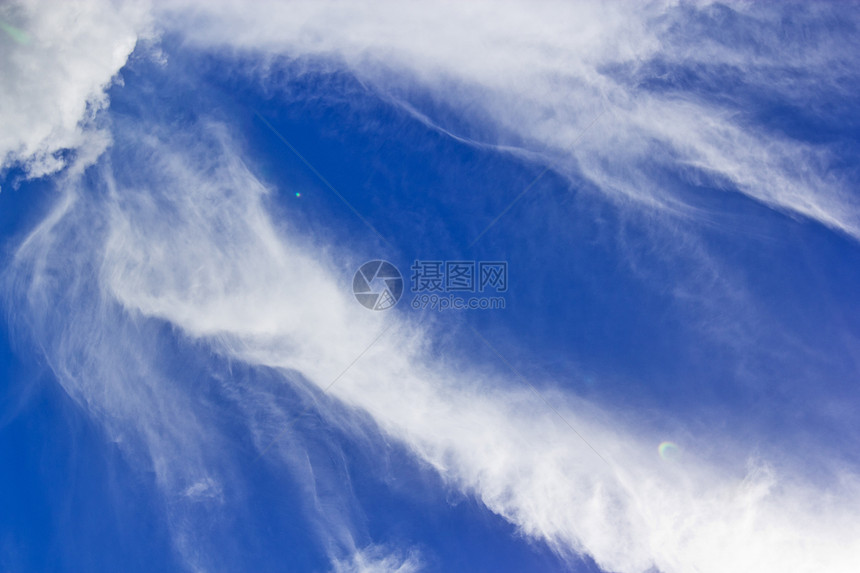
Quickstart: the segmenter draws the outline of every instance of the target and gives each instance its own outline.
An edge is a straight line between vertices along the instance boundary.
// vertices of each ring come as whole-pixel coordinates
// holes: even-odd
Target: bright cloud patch
[[[149,20],[145,9],[122,4],[93,1],[47,2],[29,1],[6,3],[0,7],[0,68],[4,77],[0,89],[0,169],[19,164],[28,177],[40,177],[61,170],[70,160],[62,151],[75,153],[83,167],[93,162],[109,142],[109,133],[94,126],[95,115],[108,105],[105,90],[130,55]]]

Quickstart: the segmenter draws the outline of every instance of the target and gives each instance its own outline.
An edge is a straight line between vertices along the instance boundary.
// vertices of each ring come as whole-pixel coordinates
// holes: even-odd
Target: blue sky
[[[569,3],[505,4],[335,3],[104,3],[93,0],[54,6],[39,1],[1,6],[0,189],[3,324],[0,348],[0,569],[11,571],[621,571],[851,571],[860,558],[860,392],[860,258],[858,13],[854,4]],[[410,268],[415,261],[505,261],[510,279],[501,310],[414,309]],[[352,296],[353,275],[363,262],[389,260],[405,278],[406,290],[394,309],[369,311]]]

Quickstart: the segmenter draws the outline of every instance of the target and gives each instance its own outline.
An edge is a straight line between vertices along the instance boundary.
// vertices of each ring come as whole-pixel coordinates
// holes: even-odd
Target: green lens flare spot
[[[0,29],[7,33],[17,44],[26,45],[30,43],[30,36],[26,32],[11,25],[1,20],[0,21]]]
[[[676,460],[680,455],[680,449],[675,443],[667,441],[663,441],[658,447],[658,451],[661,458],[665,460]]]

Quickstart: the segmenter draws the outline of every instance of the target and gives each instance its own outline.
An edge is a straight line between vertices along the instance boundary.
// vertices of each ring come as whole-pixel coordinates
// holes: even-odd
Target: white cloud
[[[400,441],[453,486],[476,497],[531,538],[544,541],[562,556],[585,551],[607,570],[633,572],[655,567],[662,571],[851,571],[860,553],[860,513],[857,474],[845,471],[833,485],[810,482],[801,468],[781,458],[757,459],[731,436],[701,435],[680,439],[685,455],[672,463],[658,458],[655,447],[663,438],[631,412],[605,411],[562,392],[548,394],[555,407],[612,465],[607,465],[524,387],[477,367],[430,360],[423,347],[432,334],[402,315],[368,312],[350,298],[348,280],[356,262],[341,252],[339,260],[321,259],[319,249],[298,239],[287,239],[277,230],[262,205],[267,191],[247,170],[220,127],[211,124],[195,132],[132,136],[141,143],[132,185],[107,178],[111,193],[105,202],[95,197],[64,207],[54,222],[36,231],[20,252],[11,276],[28,284],[29,313],[54,368],[69,393],[116,428],[138,428],[167,490],[201,493],[220,462],[213,461],[213,423],[195,410],[190,388],[159,382],[157,353],[147,349],[150,334],[135,317],[161,318],[231,359],[280,369],[290,381],[296,371],[319,388],[325,388],[385,328],[391,328],[331,389],[331,394],[352,408],[369,413],[382,432]],[[71,278],[87,275],[87,268],[98,269],[98,283],[79,289],[50,281],[59,268]],[[350,548],[349,519],[338,509],[323,519],[329,529],[346,528],[337,547]],[[261,411],[284,407],[265,401],[244,405],[252,429]],[[395,570],[406,565],[386,559],[365,562],[365,570]],[[59,287],[73,302],[70,309],[47,306]],[[333,560],[345,568],[350,563],[333,551]],[[304,453],[300,462],[317,471]]]
[[[687,164],[766,204],[813,219],[858,238],[860,234],[859,207],[842,180],[830,172],[831,157],[816,147],[751,127],[735,109],[708,102],[698,95],[646,91],[636,82],[652,78],[642,67],[653,57],[709,75],[708,66],[733,67],[738,78],[755,91],[798,103],[816,92],[845,90],[839,80],[856,75],[851,51],[839,48],[845,38],[816,36],[806,45],[779,31],[780,11],[738,4],[739,16],[751,20],[741,43],[719,42],[713,35],[680,33],[695,10],[699,19],[726,20],[724,7],[678,5],[673,2],[628,3],[486,2],[427,4],[415,2],[256,2],[157,2],[154,15],[160,27],[177,31],[201,45],[242,48],[270,55],[307,55],[339,60],[397,100],[416,86],[492,124],[498,133],[490,143],[505,144],[510,140],[542,154],[562,172],[581,172],[612,196],[689,212],[656,175],[655,165]],[[95,113],[106,105],[104,90],[125,62],[137,39],[149,30],[150,12],[145,4],[91,1],[66,2],[49,8],[35,1],[3,5],[0,19],[26,33],[28,43],[5,32],[2,67],[7,78],[0,90],[0,156],[3,167],[19,162],[33,178],[59,170],[66,162],[57,152],[76,148],[87,165],[109,144],[108,134],[89,125]],[[804,16],[819,24],[828,22],[812,8]],[[598,124],[580,139],[587,125],[605,110]]]
[[[118,436],[134,428],[166,494],[187,498],[170,506],[175,513],[221,489],[222,477],[237,469],[222,467],[215,422],[195,408],[193,391],[164,377],[150,319],[161,319],[230,359],[280,369],[288,381],[296,373],[324,389],[385,328],[391,328],[332,389],[332,395],[350,407],[370,414],[383,433],[398,440],[452,485],[477,497],[493,511],[563,555],[584,551],[610,571],[717,571],[852,571],[860,556],[860,491],[856,474],[846,470],[829,484],[813,483],[793,461],[756,458],[730,435],[689,436],[681,459],[670,463],[655,456],[660,436],[629,412],[605,411],[559,391],[550,397],[557,408],[612,465],[607,465],[525,389],[480,367],[430,361],[423,347],[434,334],[400,315],[368,313],[350,298],[347,281],[357,262],[346,252],[325,260],[311,240],[282,235],[263,206],[267,189],[250,174],[222,127],[212,124],[185,135],[155,129],[125,136],[138,142],[140,154],[134,186],[104,165],[104,192],[67,190],[66,200],[24,244],[7,276],[26,304],[15,313],[33,332],[65,389]],[[811,146],[746,127],[734,114],[696,99],[646,94],[619,83],[603,71],[610,64],[636,65],[661,50],[661,21],[668,5],[449,4],[444,11],[418,4],[375,5],[314,3],[289,5],[224,3],[180,12],[178,28],[204,46],[231,45],[273,54],[309,54],[340,59],[393,98],[406,97],[414,82],[466,110],[478,106],[499,131],[500,144],[515,136],[566,172],[581,171],[611,196],[687,212],[651,171],[651,163],[690,165],[724,179],[752,197],[860,237],[856,206],[827,170],[827,157]],[[74,60],[56,65],[87,71],[67,81],[56,80],[31,109],[24,103],[36,84],[3,95],[3,117],[24,118],[2,149],[28,164],[32,176],[57,169],[49,160],[56,149],[80,145],[84,134],[78,123],[88,102],[103,103],[100,94],[133,45],[131,28],[122,25],[116,37],[95,36],[88,49],[101,50],[95,64]],[[345,570],[413,570],[413,559],[353,552],[351,522],[336,510],[321,521],[348,531],[333,533],[333,562]],[[282,407],[265,400],[245,405],[249,428],[256,434],[255,412]],[[189,531],[176,526],[188,560],[199,559]],[[41,41],[60,25],[50,19],[27,28]],[[729,48],[710,46],[711,57],[746,64]],[[586,138],[574,145],[579,133],[605,107],[609,112]],[[67,88],[74,97],[58,112],[51,106]],[[796,57],[806,67],[824,52]],[[23,131],[27,121],[37,128],[32,136]]]
[[[633,200],[693,214],[666,185],[659,168],[684,164],[707,174],[718,186],[734,188],[767,205],[810,218],[860,239],[860,207],[844,181],[830,172],[831,159],[822,149],[752,125],[733,101],[729,107],[705,100],[704,95],[676,90],[665,94],[641,88],[640,81],[660,78],[644,66],[657,57],[669,67],[682,65],[714,83],[725,82],[711,71],[722,65],[755,93],[795,103],[808,101],[812,95],[844,90],[840,81],[856,75],[855,51],[842,49],[847,37],[812,32],[806,43],[779,24],[786,16],[777,9],[739,4],[734,41],[721,41],[707,26],[730,23],[727,7],[666,2],[573,3],[551,2],[372,2],[258,2],[253,10],[238,1],[169,4],[167,21],[200,46],[241,48],[263,55],[311,56],[341,62],[394,99],[407,97],[417,87],[496,129],[489,143],[516,143],[539,153],[563,173],[581,172],[617,201]],[[826,30],[830,22],[815,9],[798,16]],[[580,135],[603,110],[605,114],[584,138]],[[839,18],[853,18],[840,10]]]
[[[223,501],[223,493],[221,487],[212,479],[207,477],[197,482],[185,489],[184,495],[195,500],[219,500]]]
[[[105,91],[127,59],[140,35],[146,32],[149,16],[145,3],[110,2],[95,0],[78,0],[58,3],[44,0],[28,0],[0,4],[0,19],[4,24],[4,31],[0,31],[0,68],[3,78],[0,88],[0,170],[19,164],[28,177],[38,177],[57,172],[69,163],[69,157],[60,154],[65,150],[75,151],[77,168],[91,164],[110,142],[109,132],[97,127],[93,118],[108,104]]]
[[[414,573],[421,570],[421,563],[417,553],[410,553],[404,556],[397,553],[388,553],[384,548],[377,546],[371,546],[355,553],[349,560],[340,560],[335,563],[334,573]]]

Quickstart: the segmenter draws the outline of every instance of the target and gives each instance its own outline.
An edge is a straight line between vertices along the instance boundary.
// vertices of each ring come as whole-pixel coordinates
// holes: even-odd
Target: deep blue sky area
[[[817,163],[760,165],[770,177],[746,177],[683,156],[683,145],[647,161],[619,149],[616,160],[633,157],[629,173],[599,153],[572,154],[565,164],[537,128],[518,131],[493,117],[503,97],[478,109],[456,76],[438,72],[442,88],[419,74],[388,82],[403,54],[378,69],[336,44],[283,54],[229,48],[166,31],[156,44],[140,42],[109,88],[94,124],[112,133],[109,147],[79,180],[67,171],[29,180],[21,162],[0,170],[0,571],[191,571],[376,571],[346,566],[350,552],[375,551],[404,560],[413,552],[427,572],[601,572],[600,558],[626,571],[683,571],[701,557],[690,542],[725,504],[726,528],[760,517],[759,529],[781,526],[786,512],[800,517],[827,487],[852,487],[860,466],[860,243],[851,226],[857,217],[860,145],[857,73],[840,69],[826,89],[816,89],[815,61],[795,58],[805,45],[818,57],[855,28],[824,10],[790,8],[779,18],[717,5],[704,9],[684,5],[642,25],[660,27],[664,45],[646,57],[596,66],[602,79],[645,100],[701,107],[737,129]],[[548,420],[596,450],[573,462],[557,450],[560,484],[548,463],[546,481],[518,481],[536,462],[520,447],[504,450],[489,438],[470,453],[443,442],[457,408],[439,413],[439,428],[400,435],[397,423],[328,394],[307,372],[246,361],[276,346],[239,318],[232,333],[214,318],[231,310],[214,304],[201,319],[170,297],[172,260],[146,296],[103,301],[142,266],[150,244],[124,245],[148,234],[105,238],[126,197],[179,226],[187,222],[168,194],[152,193],[152,206],[138,196],[166,174],[153,171],[156,141],[196,137],[215,124],[229,146],[212,157],[236,157],[270,192],[261,203],[274,228],[332,271],[331,282],[349,295],[354,263],[384,258],[398,267],[406,282],[404,297],[388,315],[422,326],[428,366],[466,377],[441,392],[453,402],[473,371],[506,383],[469,395],[482,429],[492,435],[495,416],[521,415],[540,438]],[[510,274],[504,309],[438,312],[413,310],[410,267],[415,260],[504,261]],[[71,212],[94,216],[58,224],[59,246],[23,241],[67,195],[78,198]],[[606,97],[606,118],[582,136],[582,148],[605,146],[636,100]],[[770,202],[737,181],[788,181],[797,174],[810,196],[781,195]],[[663,478],[689,500],[689,519],[660,514]],[[600,410],[581,435],[567,420],[566,395]],[[795,472],[759,496],[786,495],[746,513],[738,499],[759,501],[755,478]],[[686,474],[657,453],[660,442],[672,442],[697,465]],[[560,516],[578,512],[599,535],[570,529]],[[222,247],[244,243],[224,211]],[[551,516],[539,502],[571,485],[582,497],[561,495]],[[492,410],[517,392],[535,399],[507,410]],[[809,203],[833,209],[817,219],[791,207]],[[92,257],[63,249],[63,237],[79,238]],[[626,195],[605,182],[633,178],[637,193]],[[630,142],[660,148],[662,129]],[[203,204],[194,216],[246,204],[224,200],[226,206]],[[766,65],[781,42],[786,51],[785,65]],[[262,291],[249,289],[232,299],[254,304]],[[233,275],[225,288],[257,283]],[[857,498],[837,505],[850,517]],[[114,251],[133,253],[114,268]],[[207,284],[188,287],[204,301]],[[529,116],[526,96],[514,113]],[[188,236],[190,258],[202,253]],[[472,472],[473,457],[489,465]],[[607,176],[589,178],[607,163]],[[830,213],[848,224],[827,224]],[[285,334],[286,348],[302,347]],[[312,341],[315,324],[302,324]]]
[[[96,570],[152,571],[156,554],[159,568],[176,568],[166,531],[157,518],[157,508],[152,505],[153,484],[150,476],[140,474],[128,467],[115,445],[107,442],[104,433],[78,409],[41,365],[25,366],[10,353],[8,338],[4,335],[0,340],[0,370],[3,379],[0,445],[4,460],[0,469],[0,506],[3,518],[0,528],[0,540],[3,550],[2,568],[7,571],[51,571]]]

